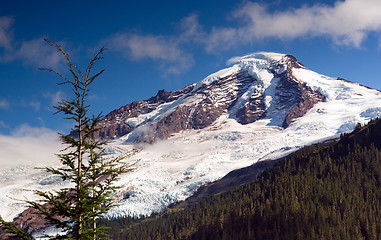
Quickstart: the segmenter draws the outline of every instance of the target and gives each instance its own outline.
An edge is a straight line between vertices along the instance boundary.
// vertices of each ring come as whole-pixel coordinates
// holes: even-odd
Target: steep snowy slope
[[[123,189],[117,196],[119,206],[110,211],[108,216],[113,217],[129,214],[148,214],[154,211],[159,211],[169,204],[186,198],[202,184],[221,178],[231,170],[247,166],[264,159],[273,159],[286,154],[308,144],[336,137],[341,133],[351,131],[358,122],[364,123],[372,118],[381,117],[381,92],[345,80],[323,76],[307,69],[292,56],[273,53],[256,53],[247,56],[234,58],[229,61],[232,66],[211,75],[199,82],[175,92],[159,91],[158,95],[148,100],[136,102],[124,106],[108,114],[103,121],[99,137],[115,139],[108,149],[110,156],[138,146],[144,148],[134,159],[140,159],[135,172],[127,174],[119,181]],[[23,209],[5,196],[21,197],[25,195],[29,198],[33,197],[20,189],[49,189],[65,184],[48,175],[40,181],[39,172],[27,166],[21,166],[16,169],[3,169],[2,176],[8,176],[0,179],[0,213],[9,220]]]

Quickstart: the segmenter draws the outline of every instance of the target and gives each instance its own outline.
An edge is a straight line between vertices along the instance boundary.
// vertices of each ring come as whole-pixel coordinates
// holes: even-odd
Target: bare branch
[[[102,70],[98,73],[89,79],[89,84],[94,81],[94,79],[98,77],[100,75],[106,70],[104,69]]]
[[[104,55],[103,54],[106,49],[107,48],[102,47],[89,63],[87,68],[86,71],[86,79],[89,78],[91,71],[97,60],[103,59],[104,58],[100,55]]]
[[[38,70],[40,70],[52,72],[56,74],[65,80],[67,82],[60,83],[60,85],[63,84],[68,83],[73,84],[75,83],[71,81],[65,77],[64,76],[53,69],[51,68],[38,68]]]
[[[48,38],[43,39],[50,44],[50,45],[55,47],[59,53],[60,51],[64,56],[66,61],[69,68],[69,70],[72,74],[76,82],[80,82],[79,78],[78,77],[73,69],[73,65],[71,63],[69,56],[62,48],[57,42],[49,40]]]

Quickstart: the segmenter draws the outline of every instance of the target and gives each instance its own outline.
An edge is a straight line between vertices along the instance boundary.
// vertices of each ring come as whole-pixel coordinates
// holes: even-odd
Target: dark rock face
[[[126,120],[130,118],[138,117],[139,115],[149,113],[156,109],[160,104],[171,102],[181,97],[192,90],[193,86],[192,85],[175,92],[167,92],[164,88],[163,90],[159,90],[156,96],[144,101],[136,101],[121,107],[118,109],[112,111],[106,115],[99,125],[100,129],[95,135],[96,138],[111,139],[125,135],[133,131],[136,128],[127,124]]]
[[[303,84],[303,85],[299,86],[300,92],[300,96],[299,100],[291,109],[284,120],[283,124],[282,125],[284,128],[288,127],[291,122],[296,118],[302,117],[310,109],[318,102],[324,101],[324,96],[318,92],[316,92],[312,90]]]
[[[232,74],[199,86],[194,84],[174,92],[169,92],[161,89],[156,96],[144,101],[137,101],[126,105],[107,114],[99,125],[101,129],[96,137],[107,139],[111,139],[122,136],[137,130],[136,142],[144,142],[151,143],[161,139],[165,139],[175,133],[189,129],[202,129],[209,126],[223,114],[227,114],[242,124],[248,124],[270,116],[265,103],[266,94],[263,83],[244,69]],[[306,68],[291,55],[285,55],[281,61],[274,62],[268,70],[278,79],[275,89],[275,94],[272,98],[271,107],[272,114],[276,113],[284,119],[281,126],[285,128],[296,118],[301,117],[319,101],[324,101],[324,96],[318,92],[314,91],[305,84],[297,80],[292,73],[292,68]],[[129,124],[128,120],[158,109],[162,112],[135,125]],[[164,112],[162,104],[167,104]]]
[[[279,74],[274,72],[275,77],[281,78],[277,87],[277,93],[279,97],[280,104],[279,105],[281,108],[286,109],[287,113],[282,124],[282,127],[287,128],[292,121],[297,118],[301,117],[318,102],[324,101],[325,97],[321,93],[314,91],[305,84],[299,81],[293,76],[292,71],[293,68],[306,68],[298,62],[297,62],[296,58],[290,55],[286,55],[282,63],[278,63],[281,65],[274,68],[278,69],[283,65],[287,65],[287,70]]]
[[[35,232],[43,229],[50,225],[44,217],[35,209],[31,208],[27,208],[27,209],[17,216],[12,223],[17,227],[22,229],[27,232],[32,234]],[[4,234],[5,230],[2,230],[0,226],[0,239],[5,239],[9,240],[18,239],[20,238],[15,238],[11,237],[5,233]],[[60,218],[58,219],[64,220],[64,218],[57,217]]]
[[[44,228],[48,225],[47,224],[46,220],[39,214],[38,214],[37,210],[30,208],[29,208],[23,212],[15,219],[13,223],[17,226],[21,228],[30,233]]]
[[[236,100],[245,92],[243,88],[247,88],[249,84],[257,80],[251,76],[246,72],[239,72],[220,79],[209,84],[205,84],[184,98],[184,102],[189,101],[188,103],[182,104],[176,107],[174,111],[163,117],[156,123],[150,123],[149,130],[144,131],[136,140],[138,142],[146,142],[151,143],[157,140],[168,138],[171,134],[181,132],[179,131],[190,129],[202,129],[212,124],[216,120],[225,112],[234,105]],[[198,101],[192,100],[191,98],[202,99]]]
[[[243,124],[247,124],[252,123],[261,118],[265,116],[266,110],[265,112],[265,107],[263,95],[259,95],[259,96],[256,94],[251,97],[250,97],[249,101],[236,112],[236,116],[239,123]]]
[[[244,124],[248,124],[254,122],[260,118],[265,116],[265,112],[264,96],[261,91],[263,85],[258,80],[251,76],[246,72],[242,72],[240,75],[240,81],[238,87],[239,89],[236,100],[234,102],[230,107],[230,110],[236,106],[240,108],[235,112],[229,111],[234,115],[239,123]],[[246,93],[249,89],[249,88],[254,86],[256,87],[252,94],[245,104],[239,103],[240,99],[242,102],[242,95]]]

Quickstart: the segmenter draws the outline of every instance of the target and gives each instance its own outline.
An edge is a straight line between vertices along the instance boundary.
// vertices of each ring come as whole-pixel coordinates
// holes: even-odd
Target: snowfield
[[[187,198],[203,184],[219,179],[234,169],[245,167],[266,159],[276,159],[300,148],[300,147],[328,139],[336,138],[342,133],[352,131],[358,122],[365,123],[376,117],[381,117],[381,95],[379,91],[367,88],[358,84],[324,76],[309,70],[301,68],[293,68],[293,75],[300,81],[304,82],[314,90],[318,91],[325,96],[326,101],[317,103],[306,115],[295,120],[285,129],[277,125],[280,121],[275,111],[270,111],[266,118],[247,125],[241,125],[227,113],[222,116],[210,126],[201,130],[189,130],[174,134],[170,138],[151,145],[138,145],[144,149],[130,160],[134,161],[140,159],[134,172],[123,175],[118,183],[122,188],[117,194],[118,206],[113,209],[105,216],[111,218],[128,215],[145,215],[162,210],[170,204]],[[29,164],[15,167],[0,167],[0,214],[7,220],[11,220],[24,210],[23,205],[11,198],[32,200],[36,197],[26,189],[49,190],[66,185],[54,176],[49,176]],[[194,84],[194,89],[233,73],[241,69],[245,69],[262,81],[265,91],[268,111],[272,109],[272,94],[274,86],[277,80],[269,70],[275,61],[280,61],[284,55],[273,53],[257,53],[248,56],[235,58],[229,61],[233,66],[211,75],[198,83]],[[132,141],[134,133],[121,137],[108,146],[109,157],[115,156],[135,147]],[[172,111],[180,103],[175,101],[162,106],[156,111],[129,120],[131,124],[138,125],[148,119],[153,119]],[[254,89],[249,89],[249,96],[243,95],[242,103],[254,93]],[[176,101],[185,101],[183,98]]]

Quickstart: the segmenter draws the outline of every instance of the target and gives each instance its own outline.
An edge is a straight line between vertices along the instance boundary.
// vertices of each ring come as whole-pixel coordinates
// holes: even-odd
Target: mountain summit
[[[341,133],[352,131],[359,122],[364,123],[373,118],[381,116],[381,92],[340,78],[331,78],[309,70],[293,56],[284,54],[260,52],[228,60],[230,67],[219,71],[198,82],[173,92],[160,90],[157,95],[145,101],[139,101],[128,104],[106,115],[101,124],[100,138],[115,139],[109,150],[110,154],[117,154],[138,144],[144,148],[138,156],[141,160],[136,172],[128,175],[120,182],[127,189],[120,202],[119,206],[110,212],[110,216],[118,216],[128,214],[148,214],[153,211],[159,211],[167,205],[190,196],[202,184],[218,179],[235,169],[248,166],[262,160],[278,158],[309,144],[338,137]]]
[[[119,205],[108,213],[109,217],[146,214],[161,210],[170,204],[188,197],[203,184],[219,179],[233,170],[251,165],[259,161],[278,158],[309,144],[338,137],[342,133],[352,131],[359,122],[364,123],[375,117],[381,117],[381,92],[340,78],[331,78],[309,70],[290,55],[260,52],[241,57],[232,58],[228,62],[230,66],[178,91],[170,92],[161,89],[157,95],[147,100],[133,102],[107,114],[100,125],[101,129],[97,137],[114,140],[106,149],[110,157],[116,156],[139,145],[143,150],[135,157],[140,159],[134,172],[122,176],[119,182],[121,189],[115,198]],[[0,200],[6,208],[1,208],[1,214],[9,220],[22,210],[19,205],[13,203],[4,196],[10,195],[16,198],[23,198],[21,189],[51,189],[63,183],[59,179],[41,174],[34,166],[19,167],[16,175],[6,175],[0,189],[4,193]],[[13,171],[5,170],[3,175]]]
[[[224,115],[244,125],[252,123],[260,119],[269,119],[271,125],[287,128],[294,119],[301,117],[317,103],[345,97],[349,98],[351,94],[345,86],[350,84],[342,79],[331,79],[315,74],[308,70],[291,55],[260,52],[241,57],[232,58],[229,63],[234,65],[211,75],[201,81],[174,92],[168,92],[164,89],[159,91],[157,95],[145,101],[139,101],[128,104],[108,114],[101,123],[98,137],[112,139],[129,134],[128,140],[135,142],[145,142],[152,143],[156,141],[166,139],[173,134],[189,129],[203,129],[211,125],[219,118]],[[329,91],[335,88],[338,95],[336,96]]]
[[[232,66],[215,73],[196,83],[175,92],[159,91],[157,95],[145,101],[132,102],[108,114],[102,122],[100,137],[114,138],[115,142],[111,147],[110,153],[120,153],[137,144],[145,149],[137,156],[141,159],[137,171],[126,177],[123,182],[128,190],[128,194],[120,202],[120,206],[110,212],[110,216],[118,216],[126,214],[147,214],[153,211],[158,211],[169,204],[187,198],[202,184],[218,179],[235,169],[248,166],[262,160],[278,158],[309,144],[338,137],[342,133],[352,131],[359,122],[364,123],[373,118],[381,116],[381,92],[340,78],[331,78],[309,70],[294,57],[290,55],[260,52],[241,57],[232,58],[227,62]]]

